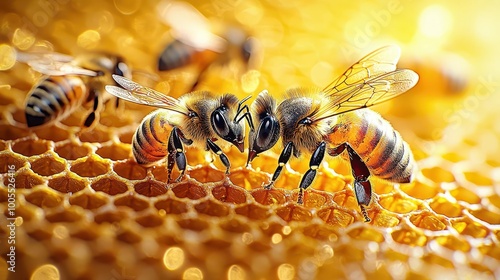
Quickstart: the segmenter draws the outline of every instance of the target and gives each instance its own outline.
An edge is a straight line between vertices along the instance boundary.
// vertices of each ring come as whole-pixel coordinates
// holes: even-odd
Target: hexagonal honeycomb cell
[[[327,158],[319,168],[315,182],[304,192],[304,205],[297,204],[299,182],[308,167],[309,157],[292,158],[273,188],[263,189],[278,165],[279,147],[262,154],[246,167],[247,156],[233,147],[224,150],[232,164],[228,176],[218,157],[202,149],[187,147],[188,170],[182,180],[169,182],[165,161],[149,167],[141,166],[133,160],[131,142],[136,128],[151,108],[106,98],[96,124],[90,130],[79,127],[92,106],[88,104],[67,117],[43,127],[27,129],[24,109],[27,94],[42,76],[23,62],[15,63],[15,51],[54,51],[75,56],[87,51],[109,51],[124,56],[137,81],[177,98],[186,92],[197,77],[196,67],[190,66],[167,72],[155,71],[158,55],[172,39],[172,33],[158,13],[169,1],[5,1],[0,12],[0,214],[0,279],[283,279],[500,279],[500,128],[498,120],[499,89],[498,52],[500,37],[495,36],[499,4],[437,3],[430,0],[386,3],[378,1],[266,1],[194,0],[189,2],[207,17],[210,30],[217,33],[228,25],[241,25],[258,40],[256,66],[239,77],[233,61],[226,67],[210,66],[196,87],[219,93],[231,92],[242,98],[251,95],[250,103],[264,88],[277,97],[289,87],[324,87],[359,57],[387,42],[402,46],[401,64],[420,73],[421,83],[404,95],[373,108],[386,118],[410,145],[419,169],[411,184],[396,184],[371,176],[373,201],[366,209],[371,222],[365,222],[356,199],[350,165],[339,158]],[[453,71],[454,61],[439,55],[452,51],[467,60],[471,71]],[[471,24],[461,24],[464,13]],[[179,177],[179,170],[173,169],[172,178]],[[450,89],[459,83],[460,93]],[[15,273],[9,270],[15,259]],[[15,257],[9,255],[13,245]],[[4,242],[15,239],[15,245]],[[437,58],[427,63],[424,58]]]

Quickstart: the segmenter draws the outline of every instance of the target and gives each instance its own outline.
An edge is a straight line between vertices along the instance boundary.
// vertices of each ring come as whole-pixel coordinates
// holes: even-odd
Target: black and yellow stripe
[[[132,149],[134,157],[139,164],[146,165],[154,163],[163,159],[168,153],[167,149],[169,136],[173,128],[167,121],[169,116],[169,112],[163,109],[159,109],[154,111],[145,117],[140,125],[137,129],[132,140]]]

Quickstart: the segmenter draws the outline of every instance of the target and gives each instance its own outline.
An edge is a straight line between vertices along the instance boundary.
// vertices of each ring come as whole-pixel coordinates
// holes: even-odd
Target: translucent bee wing
[[[415,72],[405,69],[396,70],[396,65],[399,59],[401,51],[399,47],[394,45],[390,45],[378,49],[367,55],[354,64],[349,68],[338,78],[327,86],[322,92],[327,100],[327,104],[321,107],[311,118],[316,121],[351,111],[372,106],[383,102],[393,98],[405,92],[414,86],[418,80],[418,76]]]
[[[219,53],[224,51],[227,46],[227,41],[221,37],[214,34],[210,31],[210,23],[198,10],[191,5],[185,2],[169,1],[164,1],[159,4],[157,9],[161,20],[172,28],[172,35],[177,39],[183,43],[198,49],[203,50],[208,49]]]
[[[112,75],[114,80],[124,88],[108,85],[105,88],[107,92],[117,97],[134,103],[162,108],[180,113],[188,116],[188,109],[181,105],[178,100],[174,98],[137,83],[122,76],[116,75]]]
[[[385,73],[391,72],[396,70],[396,65],[399,59],[401,51],[399,47],[395,45],[388,45],[380,48],[368,54],[350,67],[338,78],[327,86],[323,91],[326,95],[335,95],[340,91],[345,88],[357,85]]]
[[[72,74],[74,75],[97,76],[98,74],[97,72],[77,66],[73,64],[74,58],[71,56],[58,53],[46,52],[48,53],[41,53],[17,52],[16,56],[16,60],[27,64],[34,70],[43,74],[55,76],[59,76]]]

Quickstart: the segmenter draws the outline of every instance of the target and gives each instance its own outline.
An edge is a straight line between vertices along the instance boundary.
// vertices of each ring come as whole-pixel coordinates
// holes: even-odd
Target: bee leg
[[[174,158],[175,153],[175,162],[180,172],[179,176],[176,180],[178,183],[184,175],[186,169],[187,161],[184,151],[182,141],[182,132],[176,127],[174,127],[169,137],[168,151],[169,153],[167,159],[167,164],[169,180],[170,180],[171,171],[172,171],[174,163],[173,164]]]
[[[326,149],[326,142],[321,142],[319,146],[316,148],[311,157],[309,165],[309,169],[304,175],[299,185],[299,190],[298,203],[301,204],[303,203],[303,191],[309,187],[312,183],[316,175],[318,169],[324,157]]]
[[[99,111],[102,106],[101,101],[99,98],[99,94],[96,93],[94,96],[93,105],[92,110],[85,120],[84,123],[84,127],[88,128],[91,127],[95,120],[97,116],[97,112]]]
[[[279,158],[278,161],[278,166],[275,171],[272,178],[270,183],[264,186],[265,189],[271,189],[275,182],[278,178],[280,175],[283,168],[289,160],[292,154],[293,150],[293,144],[292,142],[288,142],[281,153]]]
[[[365,219],[365,222],[370,222],[370,219],[364,206],[369,206],[372,196],[372,190],[370,181],[368,179],[370,175],[370,171],[366,165],[360,157],[349,144],[345,143],[337,147],[329,150],[328,153],[332,156],[340,155],[339,154],[346,149],[348,153],[354,179],[354,189],[356,197],[362,213]]]
[[[214,143],[211,139],[207,139],[207,145],[211,151],[218,155],[220,159],[226,168],[226,174],[229,174],[230,165],[230,161],[218,145]]]

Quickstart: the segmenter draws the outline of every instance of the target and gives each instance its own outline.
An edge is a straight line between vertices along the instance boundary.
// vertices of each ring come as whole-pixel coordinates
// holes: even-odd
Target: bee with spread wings
[[[310,186],[326,153],[330,156],[336,156],[346,151],[350,162],[354,179],[354,189],[359,206],[366,221],[370,220],[364,206],[368,206],[372,199],[371,183],[368,179],[371,174],[389,181],[403,183],[410,182],[416,167],[411,150],[396,130],[378,114],[368,109],[360,110],[391,99],[412,88],[418,82],[418,75],[409,69],[395,69],[401,50],[396,46],[385,46],[369,54],[353,65],[342,75],[322,90],[293,89],[288,91],[285,99],[278,104],[274,98],[265,91],[259,94],[251,107],[251,114],[256,130],[249,135],[249,147],[248,164],[259,154],[273,147],[281,137],[284,147],[278,161],[278,166],[266,188],[270,188],[278,178],[284,165],[288,162],[292,154],[298,157],[304,152],[311,154],[309,168],[300,182],[298,202],[303,203],[303,191]]]
[[[185,172],[187,164],[183,145],[190,145],[210,150],[218,156],[226,168],[226,175],[230,169],[230,161],[219,146],[229,143],[237,147],[241,153],[244,149],[244,136],[245,126],[240,122],[245,118],[253,129],[249,112],[249,107],[242,104],[251,97],[248,97],[240,101],[234,94],[226,94],[218,96],[208,91],[201,91],[193,92],[182,95],[178,99],[168,96],[123,77],[114,75],[115,81],[124,88],[113,86],[106,86],[106,90],[113,95],[131,102],[161,108],[154,111],[145,117],[133,136],[132,149],[135,160],[140,164],[149,166],[167,157],[168,180],[171,181],[171,173],[176,163],[181,173],[177,180],[181,180]],[[216,143],[219,138],[225,141],[220,142]]]
[[[234,61],[240,62],[242,66],[238,74],[240,75],[248,70],[256,63],[257,41],[239,26],[226,26],[225,31],[220,37],[210,31],[210,22],[201,13],[188,3],[177,1],[163,1],[158,8],[159,18],[172,28],[171,33],[174,40],[167,45],[159,57],[158,64],[158,70],[163,71],[167,71],[190,65],[195,65],[197,69],[197,77],[191,91],[196,87],[198,83],[210,66],[215,65],[225,66]]]
[[[84,121],[83,128],[89,128],[94,124],[103,105],[111,96],[104,94],[104,85],[113,82],[111,74],[130,76],[129,69],[120,56],[99,52],[83,54],[75,58],[71,56],[58,53],[41,53],[17,52],[17,61],[28,64],[32,69],[45,75],[38,84],[36,84],[28,94],[25,109],[26,120],[28,128],[36,128],[51,124],[55,121],[64,119],[86,103],[93,102],[91,111]]]

